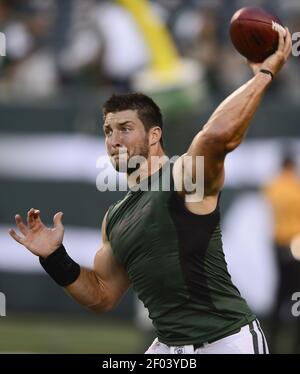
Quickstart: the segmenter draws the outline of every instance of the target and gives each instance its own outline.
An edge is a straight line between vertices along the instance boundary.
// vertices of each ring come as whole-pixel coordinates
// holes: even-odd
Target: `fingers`
[[[26,236],[26,235],[28,231],[28,229],[26,225],[24,224],[22,219],[20,215],[18,213],[15,217],[15,221],[17,225],[18,228],[23,235]]]
[[[20,237],[20,236],[16,234],[15,230],[11,229],[9,231],[10,236],[14,239],[19,243],[23,245],[24,245],[24,239]]]
[[[282,27],[277,30],[279,35],[278,47],[277,51],[279,52],[283,52],[284,51],[285,43],[284,39],[286,32],[286,30]]]
[[[42,223],[40,216],[40,211],[36,209],[35,208],[33,215],[33,219],[34,217],[35,222]]]
[[[34,223],[34,218],[33,214],[34,210],[32,207],[27,213],[27,223],[29,228],[32,228]]]
[[[64,212],[59,212],[55,214],[53,220],[54,226],[55,228],[62,227],[63,227],[62,221],[63,213]]]
[[[35,223],[37,222],[41,222],[39,217],[40,211],[33,208],[32,208],[28,211],[27,216],[27,220],[28,226],[30,229],[33,228]]]
[[[285,31],[286,29],[286,34],[284,50],[284,54],[286,58],[286,60],[289,56],[291,52],[292,48],[292,38],[291,33],[290,33],[288,28],[286,26]]]

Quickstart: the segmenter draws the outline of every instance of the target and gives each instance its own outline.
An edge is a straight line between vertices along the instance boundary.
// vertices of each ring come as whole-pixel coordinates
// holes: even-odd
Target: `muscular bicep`
[[[197,175],[197,165],[202,165],[202,163],[197,163],[196,158],[200,156],[204,156],[204,172],[203,177],[204,187],[204,195],[207,196],[217,195],[223,186],[224,182],[224,161],[226,153],[224,147],[224,143],[219,140],[218,136],[213,136],[211,133],[207,134],[205,130],[201,130],[194,138],[186,154],[186,156],[192,157],[192,176],[194,180],[199,173],[199,170]]]
[[[111,247],[106,243],[96,254],[94,262],[94,271],[96,275],[99,285],[102,290],[103,300],[104,304],[109,306],[108,309],[110,309],[117,305],[122,297],[126,292],[130,286],[130,283],[127,274],[122,265],[118,261],[113,254]]]
[[[106,305],[107,309],[111,309],[116,306],[122,297],[126,292],[130,286],[130,282],[128,278],[127,274],[122,266],[114,255],[106,234],[106,217],[105,215],[102,225],[102,247],[96,254],[94,261],[94,272],[102,292],[102,303]]]

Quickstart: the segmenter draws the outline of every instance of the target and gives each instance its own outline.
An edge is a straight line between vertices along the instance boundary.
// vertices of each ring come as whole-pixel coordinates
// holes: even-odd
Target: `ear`
[[[160,140],[162,135],[162,131],[160,127],[157,126],[152,128],[149,131],[149,145],[151,146],[157,144]]]

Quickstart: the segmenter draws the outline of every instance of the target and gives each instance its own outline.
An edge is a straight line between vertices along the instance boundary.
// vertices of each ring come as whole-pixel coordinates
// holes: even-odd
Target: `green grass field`
[[[101,354],[132,353],[143,353],[154,337],[151,333],[147,337],[132,324],[114,319],[109,319],[101,317],[91,318],[83,316],[79,317],[44,315],[29,316],[9,315],[10,316],[0,318],[0,353],[84,353]],[[287,325],[281,330],[276,348],[272,353],[291,353],[292,349],[294,330],[296,328],[291,325]],[[264,327],[267,338],[270,326],[267,323]]]
[[[129,353],[142,353],[144,348],[143,335],[131,324],[115,320],[99,319],[72,318],[64,319],[60,316],[56,319],[53,315],[48,317],[42,316],[30,316],[26,317],[14,316],[9,316],[0,318],[0,353],[92,353],[98,354]]]

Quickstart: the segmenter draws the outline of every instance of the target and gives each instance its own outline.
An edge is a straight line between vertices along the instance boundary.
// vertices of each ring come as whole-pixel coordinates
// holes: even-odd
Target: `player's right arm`
[[[97,312],[102,312],[110,310],[117,305],[121,298],[131,285],[124,269],[114,256],[105,232],[106,220],[105,216],[102,226],[102,232],[103,246],[96,254],[94,262],[94,268],[91,270],[81,267],[79,275],[75,281],[65,287],[66,292],[80,304]],[[32,253],[45,259],[55,252],[62,244],[64,232],[64,227],[62,223],[62,213],[57,213],[54,217],[54,227],[50,228],[46,227],[41,220],[39,211],[34,209],[30,209],[27,215],[27,226],[23,221],[20,215],[16,215],[16,223],[23,237],[19,236],[14,230],[10,230],[10,235],[18,242],[24,246]]]

